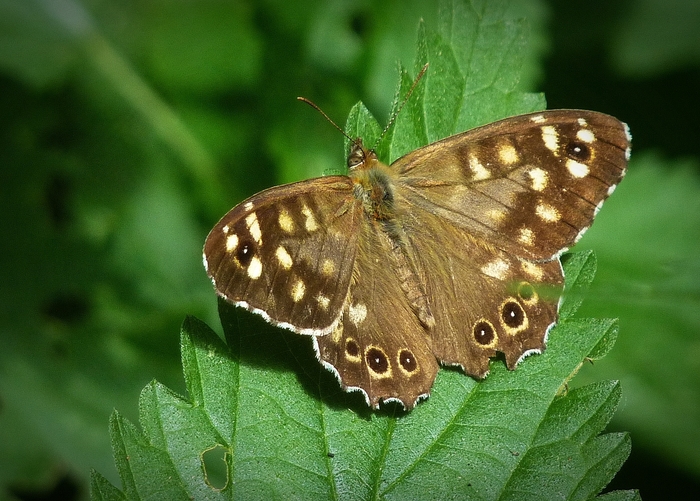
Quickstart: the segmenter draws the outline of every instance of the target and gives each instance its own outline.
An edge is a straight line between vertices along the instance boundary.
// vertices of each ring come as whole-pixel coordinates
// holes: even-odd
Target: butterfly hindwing
[[[453,231],[449,223],[427,212],[414,208],[411,217],[411,228],[407,233],[429,299],[431,311],[435,318],[435,325],[431,331],[433,352],[440,362],[447,365],[458,365],[469,375],[481,378],[489,372],[489,359],[499,352],[504,353],[507,366],[513,370],[524,355],[542,350],[549,330],[557,320],[558,301],[563,284],[563,272],[558,260],[540,263],[520,259],[478,240],[466,233]]]
[[[420,398],[428,395],[438,370],[438,365],[431,347],[431,337],[414,312],[406,295],[402,293],[402,285],[397,270],[403,265],[392,251],[392,244],[379,223],[369,220],[361,225],[352,283],[340,322],[330,335],[313,337],[319,359],[337,375],[343,388],[347,390],[361,390],[372,407],[378,408],[380,401],[396,400],[401,402],[405,408],[412,408]]]

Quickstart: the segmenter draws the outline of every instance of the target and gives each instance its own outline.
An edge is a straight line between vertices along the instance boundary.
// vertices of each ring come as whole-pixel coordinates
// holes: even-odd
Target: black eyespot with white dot
[[[417,368],[417,362],[412,352],[406,349],[404,349],[399,352],[399,362],[401,366],[406,372],[410,373],[414,372]]]
[[[582,163],[588,161],[591,156],[591,151],[589,146],[584,143],[580,141],[570,141],[565,148],[565,152],[568,157],[574,160]]]
[[[236,258],[239,263],[244,267],[248,266],[250,262],[254,256],[256,252],[256,247],[255,243],[251,240],[244,240],[239,243],[236,249]]]
[[[525,321],[525,313],[520,304],[513,300],[509,300],[504,303],[502,308],[501,315],[505,325],[513,329],[521,327]]]
[[[389,369],[389,362],[385,354],[378,348],[373,347],[368,349],[365,355],[366,362],[371,370],[376,373],[380,375],[386,373]]]
[[[480,320],[474,325],[473,330],[473,334],[475,341],[479,344],[483,346],[487,346],[491,344],[495,338],[495,332],[493,327],[488,321],[484,320]]]

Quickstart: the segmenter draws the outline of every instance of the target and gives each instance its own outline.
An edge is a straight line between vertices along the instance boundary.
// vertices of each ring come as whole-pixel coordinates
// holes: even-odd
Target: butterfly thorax
[[[401,286],[418,318],[426,328],[432,328],[435,323],[424,285],[419,278],[416,263],[402,224],[403,219],[397,209],[394,196],[394,179],[396,175],[388,166],[380,161],[374,151],[365,149],[359,139],[354,145],[348,158],[349,176],[353,182],[353,195],[361,203],[370,224],[377,224],[385,239],[391,258],[391,265],[401,280]]]
[[[367,149],[357,140],[348,157],[349,176],[353,182],[353,196],[361,202],[365,213],[371,218],[377,221],[390,221],[396,217],[394,203],[392,173],[386,165],[379,161],[375,152]]]

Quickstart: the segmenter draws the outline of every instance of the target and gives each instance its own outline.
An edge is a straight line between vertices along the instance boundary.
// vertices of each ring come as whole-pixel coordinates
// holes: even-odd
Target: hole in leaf
[[[211,489],[218,492],[224,490],[228,486],[229,480],[229,461],[231,456],[228,448],[218,444],[205,450],[200,456],[205,481]]]

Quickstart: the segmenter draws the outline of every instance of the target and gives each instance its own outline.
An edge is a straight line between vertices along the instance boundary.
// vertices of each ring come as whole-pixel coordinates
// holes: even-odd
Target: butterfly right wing
[[[577,241],[591,224],[602,203],[612,192],[624,176],[630,152],[630,138],[627,126],[615,118],[601,113],[579,110],[550,110],[509,118],[460,133],[418,149],[397,160],[391,166],[398,176],[399,187],[411,205],[427,210],[483,241],[522,258],[538,261],[553,259]]]
[[[204,248],[204,264],[218,294],[230,302],[259,314],[275,325],[304,334],[323,335],[335,329],[347,297],[357,250],[358,226],[363,215],[361,207],[352,195],[352,181],[346,176],[329,176],[272,188],[258,193],[235,207],[216,224],[207,237]]]

